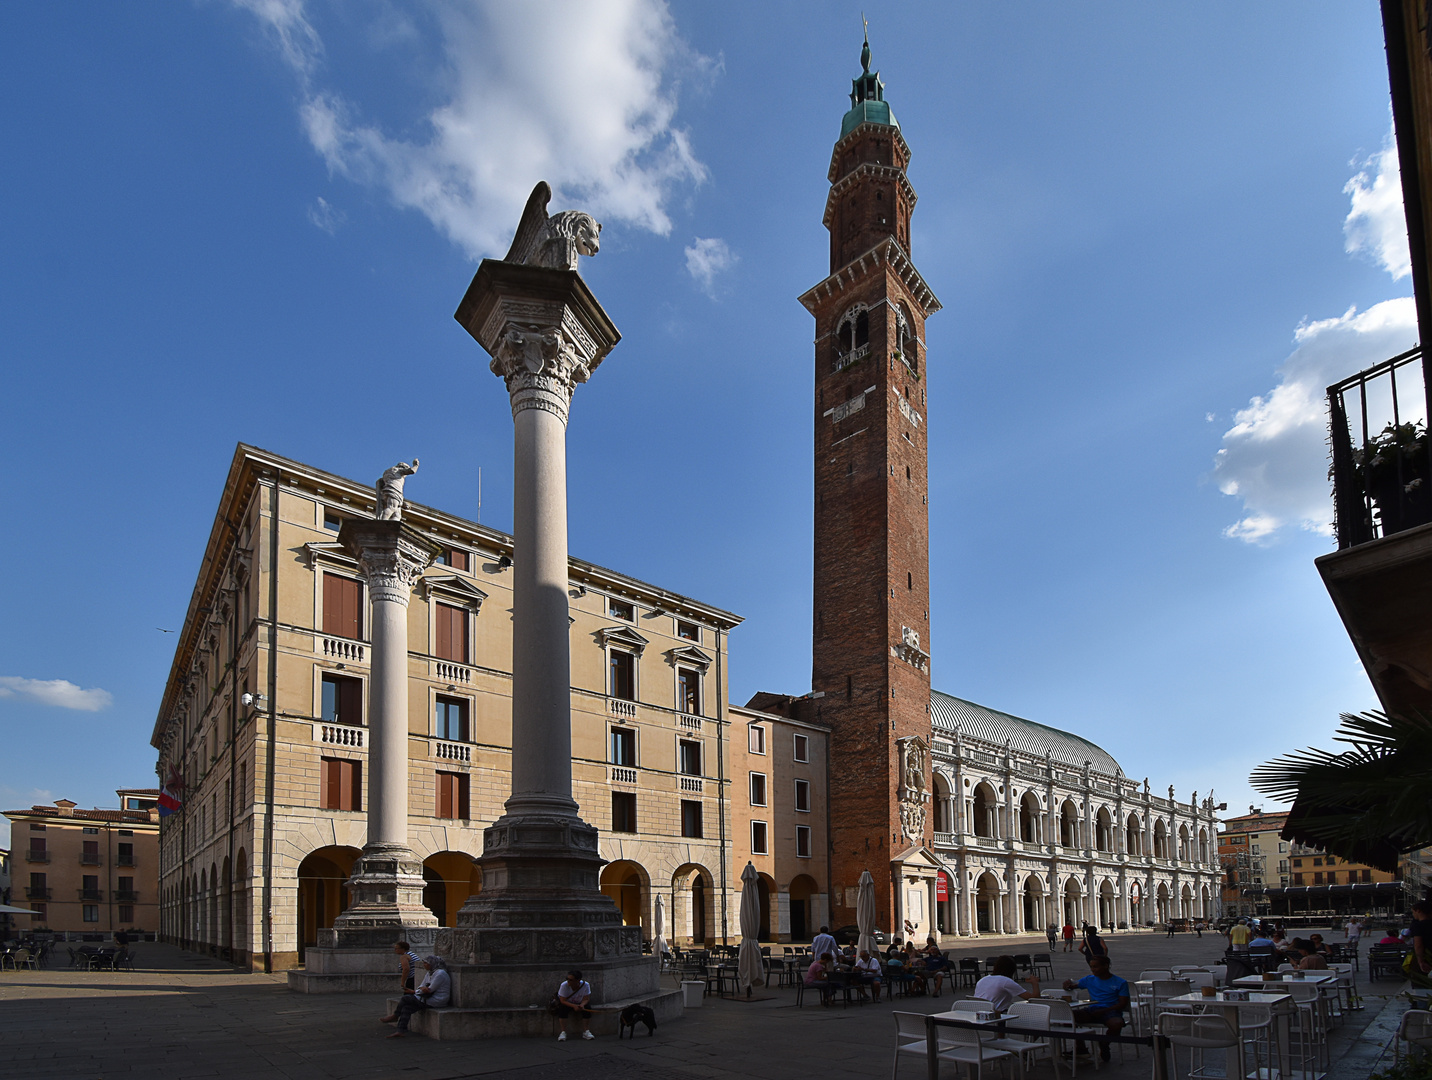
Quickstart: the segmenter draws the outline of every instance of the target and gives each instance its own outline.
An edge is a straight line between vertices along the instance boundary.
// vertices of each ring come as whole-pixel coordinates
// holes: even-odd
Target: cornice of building
[[[919,198],[902,168],[870,162],[865,162],[844,176],[830,188],[823,217],[823,223],[828,229],[833,221],[835,201],[859,180],[867,177],[892,181],[899,187],[905,196],[912,211]]]
[[[375,488],[245,443],[238,443],[232,459],[180,634],[149,743],[160,750],[167,724],[175,715],[185,676],[220,605],[219,594],[224,584],[224,572],[237,546],[241,525],[256,489],[271,483],[281,491],[294,491],[343,513],[370,515],[375,512]],[[573,556],[568,562],[571,585],[639,602],[647,607],[706,626],[718,632],[728,632],[745,621],[739,615]],[[420,503],[406,501],[403,519],[438,543],[463,545],[496,561],[514,556],[512,535]]]
[[[913,300],[922,308],[922,316],[927,317],[943,307],[929,288],[906,252],[894,237],[887,237],[865,253],[859,256],[818,283],[799,297],[799,302],[814,315],[818,306],[831,297],[855,286],[868,275],[887,268],[898,276]]]
[[[907,162],[911,160],[912,153],[898,126],[883,124],[868,120],[854,127],[834,144],[828,174],[828,181],[832,184],[837,183],[840,157],[846,147],[866,134],[888,135],[899,145]]]

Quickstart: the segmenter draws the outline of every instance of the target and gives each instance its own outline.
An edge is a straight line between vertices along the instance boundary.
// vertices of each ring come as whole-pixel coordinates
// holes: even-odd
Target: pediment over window
[[[703,673],[708,670],[712,662],[712,657],[700,649],[693,646],[685,646],[668,650],[667,655],[669,661],[673,666],[682,665],[689,665],[700,669]]]
[[[423,577],[422,582],[427,600],[440,599],[447,602],[455,602],[477,613],[488,594],[463,577],[452,573]]]
[[[336,541],[315,541],[303,545],[311,569],[315,569],[322,563],[341,566],[346,569],[353,570],[357,569],[358,563],[347,551],[342,544]]]
[[[614,646],[632,651],[639,657],[648,643],[647,639],[628,626],[609,626],[601,629],[596,633],[603,647]]]

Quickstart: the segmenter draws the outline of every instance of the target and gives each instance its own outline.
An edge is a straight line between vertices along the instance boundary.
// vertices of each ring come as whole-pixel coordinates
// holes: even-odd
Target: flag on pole
[[[181,808],[182,802],[170,790],[166,785],[161,791],[157,801],[158,811],[161,818],[169,816]]]

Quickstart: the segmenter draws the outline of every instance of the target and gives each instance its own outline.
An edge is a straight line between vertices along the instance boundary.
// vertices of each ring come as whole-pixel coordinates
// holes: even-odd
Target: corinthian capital
[[[514,414],[526,408],[541,408],[557,413],[565,421],[575,385],[589,379],[596,356],[596,345],[580,326],[535,322],[508,321],[504,326],[489,368],[504,381],[511,397]]]
[[[439,549],[419,533],[400,521],[351,519],[344,522],[338,539],[357,561],[373,602],[388,601],[408,605],[413,588],[425,568],[431,564]]]
[[[455,316],[491,357],[490,369],[506,383],[515,413],[531,407],[549,410],[565,420],[576,384],[586,381],[619,340],[619,333],[576,271],[492,260],[483,260]]]

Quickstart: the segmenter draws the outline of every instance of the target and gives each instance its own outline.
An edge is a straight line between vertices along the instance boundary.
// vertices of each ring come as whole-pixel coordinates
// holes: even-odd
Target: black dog
[[[619,1041],[623,1036],[626,1030],[631,1028],[631,1037],[635,1038],[635,1027],[639,1022],[647,1027],[649,1036],[653,1034],[657,1026],[654,1011],[649,1007],[635,1003],[626,1007],[620,1015]]]

